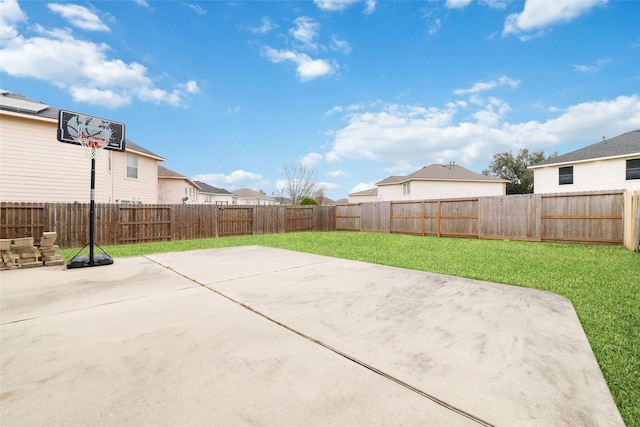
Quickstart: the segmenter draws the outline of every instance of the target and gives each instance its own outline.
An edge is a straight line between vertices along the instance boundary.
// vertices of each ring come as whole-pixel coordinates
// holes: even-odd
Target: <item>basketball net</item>
[[[88,158],[95,159],[97,155],[98,151],[102,150],[108,145],[109,141],[105,138],[98,135],[83,134],[79,134],[75,137],[85,149],[85,153]]]

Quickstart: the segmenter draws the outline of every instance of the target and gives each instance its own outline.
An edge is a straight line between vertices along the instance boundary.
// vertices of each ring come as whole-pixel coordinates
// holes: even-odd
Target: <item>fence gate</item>
[[[252,235],[253,231],[254,211],[253,207],[220,207],[218,210],[218,231],[219,237],[243,235]]]
[[[172,223],[172,211],[170,207],[162,207],[138,205],[130,206],[119,206],[120,217],[119,221],[120,227],[120,241],[124,243],[159,241],[168,241],[172,240],[172,235],[171,231]]]
[[[285,232],[312,231],[314,224],[314,216],[313,207],[297,207],[293,208],[287,207],[285,215]]]

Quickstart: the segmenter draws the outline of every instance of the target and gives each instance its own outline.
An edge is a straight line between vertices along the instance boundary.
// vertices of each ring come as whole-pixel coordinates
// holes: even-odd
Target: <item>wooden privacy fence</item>
[[[459,199],[364,203],[356,205],[341,205],[336,207],[336,230],[369,231],[450,237],[463,237],[487,239],[622,244],[627,234],[637,236],[639,226],[633,231],[631,225],[625,228],[624,218],[638,218],[640,213],[630,211],[630,202],[625,206],[624,200],[626,196],[624,191],[563,194],[533,194]],[[633,246],[624,244],[631,249],[637,250],[637,243]]]
[[[302,231],[334,231],[334,208],[330,206],[235,206],[197,205],[134,205],[96,204],[96,242],[101,245],[110,245],[145,242],[184,240],[242,235],[269,234]],[[0,206],[0,238],[34,237],[37,244],[44,231],[57,231],[56,244],[63,248],[81,247],[88,242],[89,230],[89,204],[59,203],[18,203],[2,202]]]
[[[142,242],[183,240],[244,235],[271,234],[301,231],[322,231],[345,230],[488,239],[621,244],[632,250],[639,251],[640,229],[640,198],[637,191],[615,191],[609,192],[563,194],[537,194],[458,199],[368,203],[332,206],[226,206],[204,205],[130,205],[96,204],[96,242],[101,245],[109,245]],[[0,207],[0,238],[34,237],[36,244],[44,231],[56,231],[58,236],[56,242],[61,248],[80,247],[87,243],[89,232],[89,205],[69,203],[17,203],[1,202]]]

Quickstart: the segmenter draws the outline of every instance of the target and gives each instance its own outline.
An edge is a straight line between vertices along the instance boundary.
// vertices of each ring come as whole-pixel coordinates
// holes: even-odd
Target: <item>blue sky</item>
[[[191,178],[230,190],[250,188],[271,194],[280,187],[283,165],[299,161],[318,169],[318,180],[329,198],[338,199],[367,188],[390,175],[405,175],[429,164],[455,162],[478,173],[487,168],[494,153],[524,149],[564,153],[640,127],[640,1],[577,0],[388,1],[374,0],[256,1],[118,1],[60,2],[1,0],[0,5],[0,87],[55,106],[126,123],[127,138],[167,159],[164,166]]]

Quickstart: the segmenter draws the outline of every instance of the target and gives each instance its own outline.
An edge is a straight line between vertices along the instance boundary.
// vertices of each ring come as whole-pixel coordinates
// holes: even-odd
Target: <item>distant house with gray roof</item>
[[[529,167],[534,172],[534,193],[551,193],[618,190],[640,190],[640,130],[634,130],[623,134],[553,158],[545,160]]]
[[[237,190],[232,192],[236,197],[236,205],[276,205],[280,204],[278,200],[263,193],[247,188]]]
[[[432,164],[405,176],[390,176],[376,183],[377,191],[377,201],[392,201],[438,199],[505,195],[508,180],[476,173],[454,163],[448,164]]]
[[[378,201],[378,187],[369,189],[348,194],[348,199],[349,203],[357,203],[374,202]]]
[[[178,173],[165,167],[158,165],[158,202],[162,204],[195,204],[199,203],[199,194],[200,188],[197,183]]]
[[[236,196],[232,193],[227,190],[215,187],[204,182],[200,181],[193,181],[200,187],[199,196],[199,203],[206,204],[227,205],[231,205],[235,204]]]

